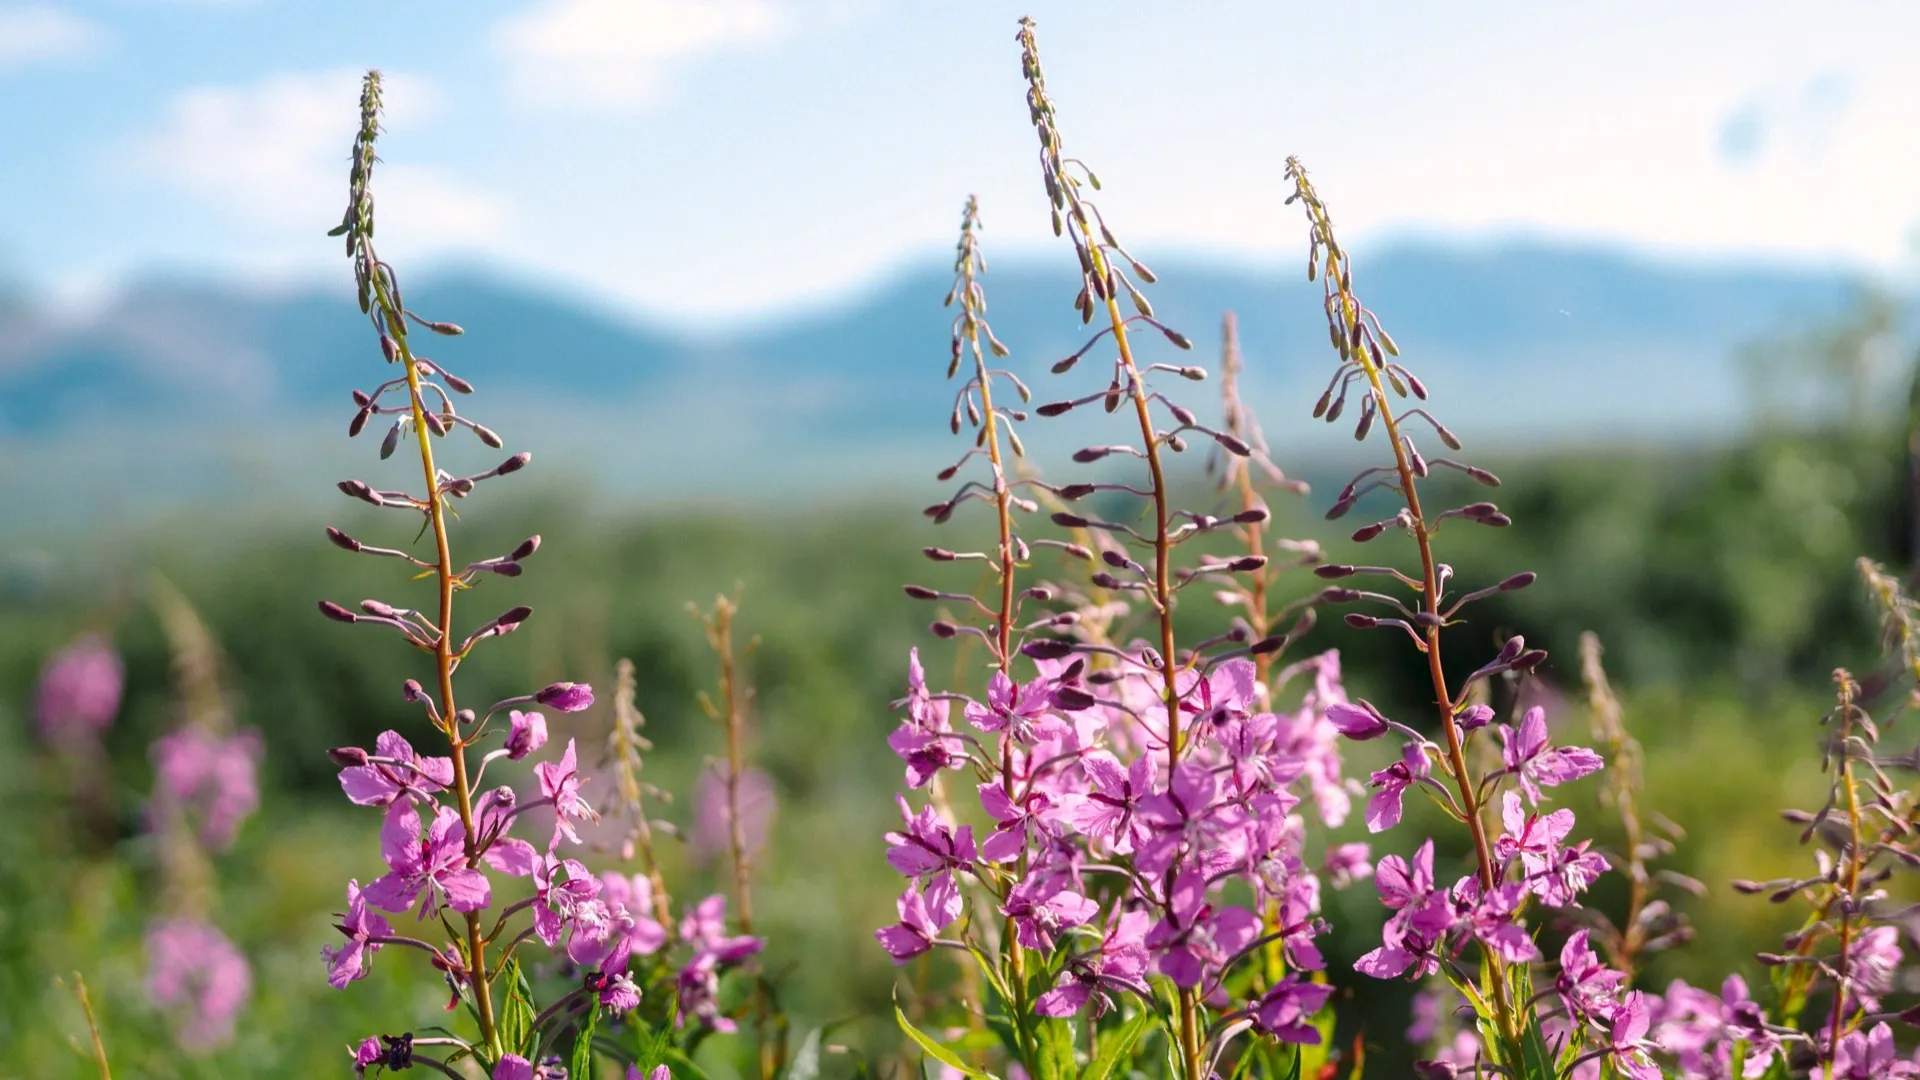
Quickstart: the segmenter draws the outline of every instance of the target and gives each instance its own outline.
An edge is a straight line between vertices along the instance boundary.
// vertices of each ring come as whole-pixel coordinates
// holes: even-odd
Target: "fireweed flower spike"
[[[1332,654],[1279,668],[1282,618],[1303,630],[1302,608],[1270,608],[1265,600],[1270,546],[1291,552],[1293,566],[1318,562],[1316,549],[1264,539],[1268,510],[1235,462],[1258,458],[1260,478],[1292,488],[1264,458],[1263,439],[1231,391],[1225,427],[1212,427],[1170,395],[1174,386],[1207,378],[1197,365],[1148,362],[1143,350],[1161,340],[1185,350],[1189,339],[1156,319],[1143,289],[1154,275],[1121,245],[1088,193],[1099,186],[1082,162],[1065,155],[1030,19],[1018,33],[1049,206],[1081,265],[1080,316],[1101,324],[1086,345],[1053,366],[1063,376],[1083,362],[1101,369],[1100,380],[1034,410],[1044,418],[1097,407],[1126,421],[1125,439],[1073,455],[1112,471],[1059,485],[1008,459],[1023,452],[1015,432],[1027,413],[1002,403],[1029,388],[988,360],[1004,351],[986,323],[978,204],[966,204],[956,259],[948,375],[963,378],[948,424],[971,433],[971,447],[939,479],[951,483],[963,467],[981,470],[927,512],[939,524],[973,502],[993,508],[996,545],[984,553],[926,548],[933,563],[983,562],[990,585],[978,596],[915,583],[907,595],[948,605],[932,633],[988,653],[978,683],[945,692],[930,686],[918,650],[910,656],[904,721],[889,743],[905,761],[908,788],[929,790],[925,803],[901,801],[902,827],[886,835],[888,861],[905,879],[895,924],[877,930],[878,943],[898,961],[943,948],[967,952],[1007,1013],[996,1026],[1015,1067],[1045,1076],[1074,1054],[1102,1055],[1120,1037],[1122,1061],[1152,1024],[1162,1024],[1175,1075],[1200,1080],[1222,1062],[1283,1074],[1322,1003],[1318,875],[1307,864],[1296,782],[1311,792],[1325,821],[1344,818],[1352,795],[1338,765],[1339,733],[1325,713],[1346,700]],[[1218,448],[1236,508],[1213,513],[1177,508],[1167,485],[1168,460],[1200,440]],[[1227,633],[1181,646],[1174,627],[1181,592],[1195,586],[1243,610]],[[944,801],[939,773],[971,766],[979,805],[959,814]],[[1033,550],[1056,547],[1075,581],[1026,580]],[[1275,711],[1275,690],[1295,678],[1310,684],[1293,713]],[[1068,539],[1049,538],[1031,517],[1043,507]],[[934,1044],[902,1011],[898,1020],[922,1048]],[[970,895],[1000,918],[967,919]],[[1082,1027],[1052,1023],[1094,1007]]]
[[[1391,532],[1412,537],[1420,565],[1411,573],[1384,566],[1321,566],[1316,572],[1332,580],[1365,574],[1407,589],[1411,602],[1362,588],[1330,588],[1328,602],[1383,607],[1384,613],[1351,612],[1346,621],[1357,629],[1391,628],[1405,633],[1427,664],[1437,709],[1440,746],[1410,733],[1404,760],[1374,775],[1368,825],[1377,831],[1398,823],[1400,796],[1414,784],[1432,783],[1445,809],[1468,827],[1475,855],[1475,873],[1448,891],[1452,911],[1443,916],[1431,898],[1432,885],[1382,867],[1377,879],[1384,899],[1397,909],[1383,947],[1357,966],[1374,976],[1431,970],[1469,938],[1480,941],[1481,976],[1469,983],[1449,960],[1445,970],[1475,1005],[1495,1041],[1487,1050],[1491,1063],[1517,1074],[1542,1042],[1539,1018],[1525,1006],[1532,994],[1523,892],[1554,906],[1567,906],[1606,864],[1582,845],[1566,845],[1574,817],[1565,810],[1542,816],[1525,813],[1515,790],[1504,793],[1506,836],[1493,835],[1484,809],[1497,790],[1509,783],[1537,803],[1542,789],[1598,771],[1603,761],[1589,749],[1550,747],[1543,713],[1531,709],[1516,727],[1501,725],[1504,769],[1479,777],[1468,769],[1467,743],[1493,716],[1467,700],[1472,684],[1496,675],[1528,672],[1546,657],[1516,637],[1457,688],[1449,683],[1442,657],[1442,632],[1473,601],[1533,583],[1529,572],[1456,597],[1449,594],[1451,571],[1434,557],[1434,538],[1448,519],[1500,528],[1511,522],[1490,503],[1478,502],[1432,515],[1422,503],[1420,485],[1435,465],[1454,467],[1486,485],[1498,484],[1492,474],[1449,458],[1423,456],[1418,443],[1429,434],[1453,452],[1461,441],[1424,408],[1402,403],[1409,395],[1425,403],[1428,389],[1400,362],[1398,346],[1355,294],[1350,258],[1335,238],[1330,215],[1297,159],[1289,159],[1287,177],[1310,225],[1309,279],[1322,279],[1328,334],[1340,362],[1313,414],[1332,422],[1344,415],[1351,394],[1357,396],[1355,438],[1362,441],[1377,428],[1390,447],[1391,462],[1362,470],[1337,496],[1328,518],[1341,519],[1372,491],[1386,490],[1403,504],[1390,518],[1357,529],[1352,540],[1366,544]],[[1611,1032],[1575,1030],[1570,1046],[1603,1045],[1616,1069],[1638,1076],[1644,1016],[1618,1022],[1617,1010],[1606,1016]],[[1373,709],[1340,710],[1334,720],[1349,737],[1374,738],[1392,729]]]

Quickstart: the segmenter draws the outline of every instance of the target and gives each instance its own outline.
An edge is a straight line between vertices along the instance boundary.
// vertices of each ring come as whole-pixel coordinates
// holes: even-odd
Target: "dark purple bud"
[[[449,336],[458,336],[464,334],[464,329],[457,324],[449,322],[423,322],[424,326],[434,333]]]
[[[1187,447],[1186,441],[1177,434],[1169,434],[1165,436],[1165,442],[1174,452],[1181,453],[1185,451]]]
[[[473,424],[472,429],[478,438],[489,448],[498,449],[503,447],[504,442],[497,434],[483,425]]]
[[[1376,627],[1379,622],[1377,618],[1359,613],[1347,613],[1344,618],[1347,625],[1355,629],[1371,629]]]
[[[1316,419],[1321,418],[1327,411],[1332,401],[1332,390],[1328,389],[1321,396],[1316,403],[1311,416]]]
[[[1145,665],[1154,670],[1164,670],[1164,662],[1159,652],[1151,647],[1142,649],[1141,654],[1141,660]]]
[[[407,679],[403,685],[403,700],[410,703],[416,703],[428,701],[428,696],[422,684],[414,679]]]
[[[958,633],[958,628],[952,623],[942,620],[937,620],[929,625],[929,630],[935,637],[943,639],[953,638]]]
[[[455,714],[455,719],[458,725],[463,726],[467,726],[473,724],[476,719],[476,715],[473,709],[469,708],[464,708],[459,710]]]
[[[1529,587],[1536,579],[1538,575],[1530,570],[1513,575],[1499,583],[1497,587],[1498,591],[1512,591]]]
[[[1491,722],[1495,714],[1493,709],[1489,706],[1484,704],[1476,704],[1470,706],[1456,717],[1456,722],[1459,728],[1464,731],[1471,731],[1484,727]]]
[[[1527,639],[1516,634],[1500,644],[1500,655],[1494,658],[1494,664],[1513,664],[1513,658],[1520,655],[1527,647]]]
[[[1412,372],[1402,369],[1405,378],[1415,397],[1425,401],[1428,397],[1428,392],[1423,383]]]
[[[444,490],[455,497],[464,497],[472,492],[475,482],[471,477],[459,477],[446,482]]]
[[[1277,652],[1286,645],[1288,638],[1286,634],[1268,636],[1252,644],[1249,648],[1249,652],[1254,655],[1263,655]]]
[[[1445,620],[1440,616],[1431,612],[1419,611],[1414,614],[1413,621],[1416,626],[1424,630],[1444,628]]]
[[[1330,424],[1336,422],[1343,412],[1346,399],[1345,393],[1343,391],[1333,402],[1331,406],[1324,415],[1325,421]]]
[[[1179,424],[1191,426],[1197,423],[1197,416],[1189,409],[1169,401],[1167,403],[1170,413]]]
[[[1135,564],[1122,552],[1114,550],[1106,550],[1101,553],[1102,560],[1110,566],[1123,569],[1131,567]]]
[[[1051,696],[1051,702],[1057,708],[1071,712],[1082,711],[1093,707],[1098,702],[1092,695],[1083,690],[1069,686],[1060,686],[1055,688]]]
[[[1325,515],[1326,520],[1337,520],[1350,511],[1357,501],[1357,494],[1347,494],[1335,502]]]
[[[496,471],[498,475],[505,475],[522,470],[529,462],[532,455],[528,452],[521,452],[509,458],[498,467]]]
[[[430,411],[423,411],[422,416],[426,426],[435,437],[444,437],[448,430],[448,425],[444,417],[437,413]]]
[[[532,608],[522,605],[511,609],[495,619],[491,625],[499,634],[505,634],[513,631],[531,615]]]
[[[1735,891],[1747,895],[1754,895],[1766,890],[1768,886],[1763,883],[1745,879],[1737,879],[1728,883]]]
[[[1038,407],[1034,412],[1043,417],[1057,417],[1073,409],[1076,404],[1072,401],[1061,401],[1045,404]]]
[[[1364,741],[1379,737],[1389,731],[1389,725],[1385,717],[1367,701],[1362,700],[1356,703],[1336,703],[1328,706],[1325,713],[1327,720],[1342,734],[1357,741]]]
[[[1547,658],[1547,651],[1543,649],[1532,649],[1522,653],[1512,663],[1513,669],[1519,671],[1529,671],[1535,668]]]
[[[1019,650],[1023,655],[1036,660],[1053,660],[1062,659],[1072,654],[1075,650],[1075,645],[1071,640],[1051,639],[1033,639],[1023,644]]]
[[[1056,495],[1060,498],[1067,501],[1075,501],[1093,493],[1096,489],[1095,485],[1088,483],[1077,483],[1064,486],[1056,490]]]
[[[1264,505],[1244,510],[1232,516],[1231,520],[1237,524],[1262,524],[1270,520],[1270,513]]]
[[[1092,551],[1082,545],[1069,543],[1062,546],[1061,550],[1065,555],[1089,561],[1093,558]]]
[[[1356,569],[1353,565],[1335,564],[1324,564],[1314,568],[1313,572],[1318,577],[1325,579],[1335,579],[1347,577],[1356,573]]]
[[[509,554],[508,558],[516,562],[527,558],[537,551],[541,543],[541,537],[537,534],[526,539]]]
[[[1123,583],[1116,577],[1104,571],[1093,573],[1090,578],[1091,583],[1100,588],[1111,590],[1118,590],[1124,587]]]
[[[1055,512],[1050,516],[1053,523],[1064,528],[1086,528],[1089,523],[1088,519],[1077,515],[1065,512]]]
[[[1220,445],[1231,453],[1237,456],[1245,457],[1250,455],[1251,449],[1243,440],[1229,433],[1221,432],[1212,432],[1211,434]]]
[[[932,561],[952,561],[956,559],[956,553],[946,549],[937,547],[925,547],[922,553]]]
[[[1363,527],[1355,531],[1351,536],[1351,540],[1358,543],[1364,543],[1376,538],[1384,532],[1390,521],[1381,521]]]
[[[355,405],[363,408],[371,404],[372,400],[371,396],[356,388],[352,392],[352,399]]]
[[[327,751],[330,760],[342,767],[354,767],[363,766],[368,763],[369,756],[363,748],[350,746],[344,746],[331,749]]]
[[[471,394],[474,389],[471,383],[441,368],[440,374],[442,381],[451,389],[458,393],[465,394]]]
[[[937,591],[923,586],[908,584],[903,586],[904,592],[911,598],[919,600],[936,600],[939,595]]]
[[[1023,590],[1022,597],[1040,602],[1048,602],[1054,599],[1054,592],[1052,588],[1042,585],[1036,585]]]
[[[1365,407],[1354,431],[1354,440],[1363,442],[1369,433],[1375,417],[1375,410],[1370,407]]]
[[[1107,456],[1113,451],[1108,447],[1090,447],[1076,451],[1071,458],[1077,463],[1085,464],[1100,460]]]
[[[358,410],[350,422],[348,431],[349,437],[355,437],[363,431],[372,413],[372,406],[365,406]]]
[[[1248,555],[1236,559],[1228,564],[1227,569],[1229,573],[1241,573],[1253,571],[1264,567],[1268,561],[1267,557],[1263,555]]]
[[[359,616],[340,605],[330,601],[319,601],[319,609],[324,616],[335,621],[346,623],[354,623],[359,620]]]
[[[401,432],[406,422],[404,418],[395,421],[383,439],[379,451],[380,458],[384,460],[388,458],[395,452]]]
[[[557,682],[544,688],[535,695],[536,702],[563,712],[579,712],[588,708],[595,702],[591,685],[581,683]]]
[[[491,561],[477,565],[480,569],[484,569],[504,577],[513,578],[520,576],[524,573],[524,567],[513,561]]]
[[[392,337],[383,333],[380,338],[380,344],[386,361],[390,363],[397,362],[398,358],[398,352],[396,343]]]
[[[942,482],[949,481],[958,471],[961,465],[955,464],[944,469],[936,474],[936,479]]]
[[[335,527],[328,526],[324,529],[328,539],[336,546],[350,552],[357,552],[361,550],[363,545]]]
[[[1318,594],[1315,602],[1336,604],[1343,603],[1350,603],[1358,600],[1362,594],[1357,590],[1343,587],[1327,587]]]

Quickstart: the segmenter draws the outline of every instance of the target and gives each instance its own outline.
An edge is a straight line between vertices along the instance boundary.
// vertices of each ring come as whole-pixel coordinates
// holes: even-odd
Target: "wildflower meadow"
[[[1275,293],[1187,326],[1155,304],[1179,282],[1123,217],[1129,178],[1076,122],[1075,104],[1113,88],[1048,81],[1046,28],[1026,17],[1004,28],[1002,94],[1024,103],[1026,212],[1047,216],[1062,289],[1039,298],[1065,348],[1026,355],[997,334],[996,215],[960,175],[909,179],[952,188],[950,328],[889,360],[901,377],[945,389],[950,409],[897,420],[941,435],[916,487],[758,510],[603,505],[541,441],[537,403],[465,367],[485,310],[461,311],[375,244],[402,224],[379,198],[414,148],[385,125],[410,83],[367,70],[355,100],[324,236],[359,309],[360,344],[332,367],[312,452],[359,462],[287,522],[155,527],[0,615],[10,785],[0,834],[0,1076],[381,1077],[409,1071],[492,1080],[986,1077],[1029,1080],[1867,1078],[1919,1076],[1919,754],[1905,714],[1920,692],[1913,422],[1905,405],[1768,428],[1654,459],[1577,448],[1518,454],[1484,423],[1448,421],[1463,402],[1503,399],[1500,379],[1435,378],[1340,224],[1352,198],[1295,156],[1261,185],[1315,299],[1312,336],[1283,359],[1324,393],[1274,394],[1248,332],[1296,303]],[[1769,354],[1828,380],[1871,309],[1856,308]],[[640,468],[672,471],[686,454],[637,423],[622,435]],[[566,370],[560,347],[525,362]]]

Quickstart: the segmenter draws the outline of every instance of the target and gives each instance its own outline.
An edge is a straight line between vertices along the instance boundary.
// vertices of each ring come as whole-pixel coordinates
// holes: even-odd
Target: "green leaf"
[[[584,1025],[576,1037],[570,1061],[569,1076],[585,1080],[591,1080],[593,1063],[593,1043],[599,1012],[599,1008],[596,1002],[587,1012]]]
[[[991,1075],[969,1065],[958,1055],[914,1026],[896,1002],[895,1011],[896,1021],[901,1030],[929,1056],[969,1077],[990,1078]]]
[[[785,1080],[816,1080],[820,1071],[820,1059],[823,1028],[814,1028],[807,1033],[791,1060],[785,1073]]]
[[[1132,1017],[1119,1031],[1108,1036],[1101,1043],[1099,1055],[1089,1063],[1081,1075],[1081,1080],[1108,1080],[1119,1066],[1129,1059],[1136,1044],[1155,1023],[1156,1017],[1153,1012],[1143,1009]]]
[[[668,1064],[675,1080],[710,1080],[709,1074],[699,1067],[683,1052],[676,1048],[668,1048],[662,1056],[664,1064]]]
[[[1071,1080],[1077,1070],[1074,1048],[1074,1038],[1071,1026],[1062,1018],[1048,1018],[1033,1026],[1036,1059],[1032,1064],[1037,1069],[1039,1080]]]
[[[533,1007],[530,988],[520,968],[519,961],[515,956],[496,980],[505,982],[505,993],[500,1012],[499,1024],[503,1040],[510,1050],[525,1056],[531,1053],[535,1034],[533,1028],[538,1011]]]
[[[1522,1076],[1525,1080],[1558,1080],[1559,1073],[1554,1063],[1554,1056],[1545,1041],[1537,1019],[1530,1017],[1520,1041]]]

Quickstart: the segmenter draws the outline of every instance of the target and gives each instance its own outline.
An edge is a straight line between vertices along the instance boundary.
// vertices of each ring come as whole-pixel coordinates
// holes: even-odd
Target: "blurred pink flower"
[[[216,852],[230,846],[240,824],[259,806],[256,766],[262,751],[258,732],[249,730],[225,737],[198,727],[188,727],[159,738],[151,749],[157,780],[156,802],[179,806],[191,820],[197,819],[197,831],[203,847]]]
[[[724,764],[717,764],[700,774],[696,783],[694,817],[689,841],[694,858],[702,863],[730,858],[731,826],[727,797],[727,774]],[[741,775],[737,790],[745,852],[750,861],[763,846],[776,808],[776,798],[772,779],[761,770],[749,767]]]
[[[36,711],[41,734],[56,742],[70,743],[94,739],[113,721],[120,707],[124,684],[123,662],[104,637],[91,633],[82,635],[47,661],[39,684]]]
[[[182,1048],[194,1053],[216,1049],[232,1040],[235,1017],[251,991],[251,971],[245,956],[217,928],[195,918],[177,918],[157,924],[148,934],[146,942],[149,962],[148,991],[154,1005],[172,1014],[177,1021],[176,1038]]]

